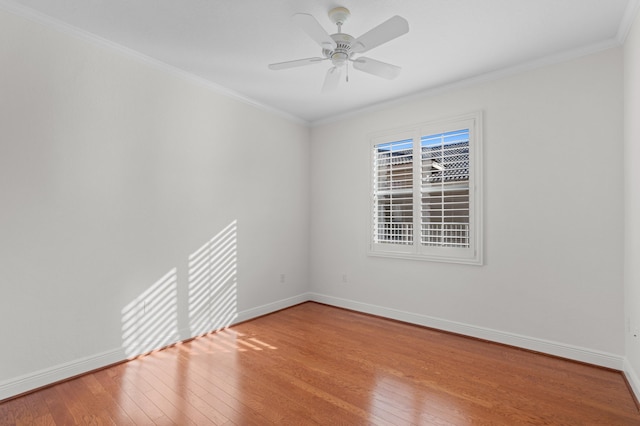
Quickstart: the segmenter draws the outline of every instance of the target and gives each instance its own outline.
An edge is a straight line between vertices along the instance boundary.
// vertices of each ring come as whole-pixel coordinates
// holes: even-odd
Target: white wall
[[[309,282],[314,299],[615,367],[625,354],[623,303],[623,240],[626,248],[626,311],[638,325],[640,268],[632,263],[640,250],[640,237],[630,218],[639,216],[638,179],[630,163],[639,157],[637,124],[628,118],[638,114],[638,23],[625,45],[626,105],[626,174],[623,179],[623,49],[614,49],[495,81],[407,101],[309,129],[304,126],[217,93],[196,82],[109,48],[0,11],[0,341],[0,399],[231,322],[306,300]],[[485,265],[480,267],[367,257],[368,171],[367,133],[481,109],[484,113],[485,179]],[[627,332],[626,355],[631,370],[640,371],[638,341]],[[623,236],[623,180],[626,186],[626,240]]]
[[[636,395],[640,398],[640,226],[638,222],[640,215],[640,154],[640,15],[638,15],[624,45],[624,67],[625,109],[624,113],[625,121],[624,131],[625,199],[625,238],[624,242],[625,254],[624,260],[625,312],[629,322],[626,334],[626,361],[625,370],[635,391]]]
[[[312,128],[311,163],[311,288],[318,300],[515,344],[620,369],[624,352],[622,265],[623,218],[622,159],[623,122],[622,49],[617,48],[494,81],[403,102]],[[484,110],[485,263],[483,267],[368,257],[369,173],[367,142],[368,133],[477,110]]]
[[[194,81],[110,48],[0,10],[0,342],[0,398],[118,360],[156,345],[182,339],[229,321],[246,318],[300,301],[307,288],[308,266],[309,127],[223,95]],[[226,232],[202,256],[189,258],[226,227]],[[209,272],[196,270],[204,258]],[[220,261],[224,272],[217,275],[215,268]]]

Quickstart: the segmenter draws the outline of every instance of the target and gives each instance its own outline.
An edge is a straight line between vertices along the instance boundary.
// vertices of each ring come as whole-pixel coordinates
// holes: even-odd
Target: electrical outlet
[[[348,282],[347,275],[345,272],[343,275],[342,273],[342,281],[343,283],[347,283]]]
[[[284,273],[283,273],[281,274],[280,275],[280,283],[285,283],[285,278],[286,278]]]

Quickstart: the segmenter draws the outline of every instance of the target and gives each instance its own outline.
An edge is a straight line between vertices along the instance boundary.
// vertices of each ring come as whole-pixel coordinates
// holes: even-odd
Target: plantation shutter
[[[464,248],[470,248],[470,232],[469,153],[469,129],[465,129],[423,136],[420,141],[421,155],[420,171],[421,175],[420,201],[421,205],[421,234],[420,241],[423,246]]]
[[[446,119],[422,123],[372,134],[368,142],[370,173],[369,254],[375,256],[482,265],[482,111]]]
[[[414,204],[413,185],[413,139],[406,139],[398,141],[381,143],[373,146],[373,235],[373,243],[412,245],[414,240],[413,224],[414,220],[413,209]]]

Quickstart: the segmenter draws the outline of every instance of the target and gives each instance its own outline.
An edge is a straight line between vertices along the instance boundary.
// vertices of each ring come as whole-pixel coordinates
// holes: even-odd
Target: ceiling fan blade
[[[394,16],[356,39],[352,44],[351,51],[357,53],[363,53],[378,46],[405,34],[409,31],[409,26],[407,20],[399,16]]]
[[[324,49],[332,50],[336,48],[336,43],[315,18],[309,14],[300,13],[293,15],[292,19],[296,22],[296,24]]]
[[[401,67],[379,61],[366,57],[359,57],[353,61],[353,67],[358,70],[390,80],[396,78],[399,74],[401,70]]]
[[[336,89],[338,85],[340,77],[341,72],[341,68],[334,66],[328,70],[326,75],[322,89],[322,93],[327,93],[332,91]]]
[[[289,68],[298,67],[312,64],[319,63],[327,59],[327,58],[314,57],[312,58],[308,58],[296,60],[277,63],[270,64],[268,65],[269,69],[274,70],[288,69]]]

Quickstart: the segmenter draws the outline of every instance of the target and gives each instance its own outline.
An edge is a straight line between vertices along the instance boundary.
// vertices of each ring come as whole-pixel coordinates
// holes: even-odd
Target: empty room
[[[0,425],[203,425],[321,424],[376,425],[564,424],[640,425],[640,75],[640,0],[322,0],[172,1],[0,0]]]

